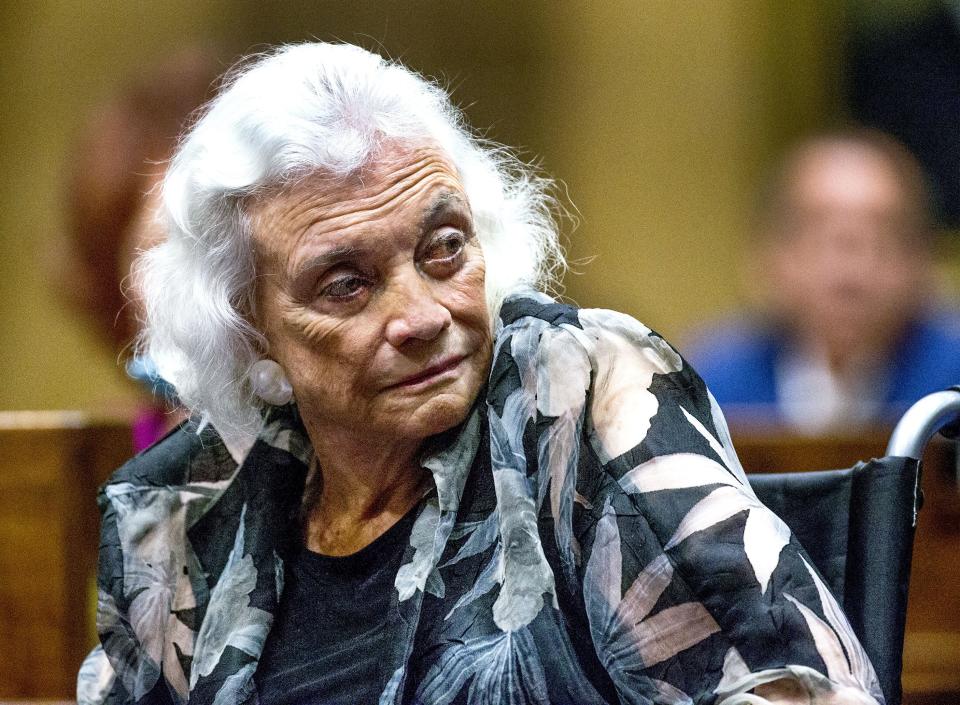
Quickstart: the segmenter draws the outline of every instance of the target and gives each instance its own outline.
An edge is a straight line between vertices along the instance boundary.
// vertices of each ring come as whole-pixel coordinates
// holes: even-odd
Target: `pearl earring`
[[[252,390],[256,395],[269,404],[279,406],[289,403],[293,397],[292,387],[282,368],[276,361],[269,359],[261,359],[251,366],[248,375]]]

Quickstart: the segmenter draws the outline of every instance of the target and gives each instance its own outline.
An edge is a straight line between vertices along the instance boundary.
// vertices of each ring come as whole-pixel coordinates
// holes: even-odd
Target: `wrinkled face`
[[[300,412],[315,444],[325,434],[350,434],[377,442],[422,440],[463,421],[486,378],[491,356],[490,320],[484,297],[484,261],[474,230],[470,208],[454,167],[440,150],[425,147],[389,150],[373,164],[348,179],[312,178],[254,205],[251,212],[258,262],[257,323],[269,341],[268,356],[280,363],[290,379]]]
[[[863,145],[840,143],[812,148],[798,163],[787,188],[785,210],[779,222],[780,231],[772,234],[766,270],[774,303],[809,339],[817,338],[834,353],[842,355],[854,348],[876,345],[890,337],[914,312],[923,293],[927,264],[904,188],[884,158]]]

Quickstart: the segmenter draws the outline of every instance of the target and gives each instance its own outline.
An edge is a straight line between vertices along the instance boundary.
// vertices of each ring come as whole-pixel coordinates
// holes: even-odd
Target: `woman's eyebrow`
[[[313,255],[296,262],[292,270],[292,279],[295,281],[306,274],[320,270],[342,261],[355,258],[362,254],[362,249],[354,245],[338,245],[318,254]]]
[[[421,220],[421,226],[424,231],[433,228],[452,213],[469,217],[470,211],[468,204],[462,195],[452,192],[442,192],[424,210]]]

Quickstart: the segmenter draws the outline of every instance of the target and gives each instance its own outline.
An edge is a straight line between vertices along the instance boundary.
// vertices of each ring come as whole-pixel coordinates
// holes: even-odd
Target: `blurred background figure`
[[[937,301],[934,284],[931,215],[923,174],[910,152],[890,137],[872,130],[830,133],[803,141],[789,152],[761,198],[756,219],[755,270],[751,279],[761,302],[761,312],[725,320],[704,331],[687,353],[724,409],[738,423],[784,424],[804,433],[840,431],[893,421],[920,396],[960,382],[960,312]]]
[[[211,96],[221,67],[213,55],[196,46],[176,52],[126,84],[112,99],[97,108],[81,131],[72,162],[65,201],[67,205],[66,240],[54,279],[62,296],[88,319],[103,342],[117,355],[128,372],[143,388],[133,419],[134,447],[139,451],[152,443],[181,418],[172,411],[171,390],[154,374],[149,360],[132,356],[140,317],[139,298],[129,283],[130,269],[137,252],[156,244],[163,236],[163,227],[157,218],[158,186],[177,138],[193,113]]]

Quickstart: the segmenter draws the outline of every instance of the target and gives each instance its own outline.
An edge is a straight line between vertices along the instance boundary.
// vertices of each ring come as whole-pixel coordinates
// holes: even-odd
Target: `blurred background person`
[[[723,407],[741,423],[784,424],[804,433],[821,433],[895,421],[910,404],[926,394],[960,382],[960,311],[936,300],[929,198],[922,170],[908,151],[891,137],[877,131],[853,130],[811,137],[790,150],[760,200],[756,221],[755,266],[751,280],[761,301],[761,311],[720,321],[702,332],[687,354]]]
[[[182,417],[174,411],[172,391],[154,372],[150,360],[131,355],[141,313],[138,294],[129,287],[128,275],[136,254],[163,239],[163,228],[156,218],[160,181],[177,139],[193,112],[212,95],[221,66],[211,53],[197,46],[177,51],[129,81],[114,97],[94,110],[88,122],[81,129],[72,160],[65,201],[67,205],[66,235],[54,279],[62,297],[85,316],[101,341],[123,362],[127,373],[143,387],[132,415],[134,448],[139,451],[153,443]]]

